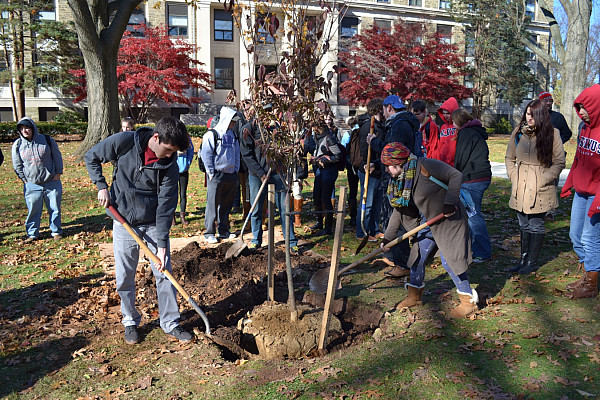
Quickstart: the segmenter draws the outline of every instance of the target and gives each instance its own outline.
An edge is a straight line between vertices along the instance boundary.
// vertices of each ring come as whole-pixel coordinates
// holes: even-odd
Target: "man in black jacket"
[[[178,199],[178,180],[177,151],[185,151],[189,145],[187,130],[181,121],[170,117],[159,120],[154,129],[146,128],[114,134],[96,145],[86,153],[85,158],[88,174],[98,189],[98,201],[104,208],[112,204],[161,261],[159,265],[150,262],[156,280],[160,325],[166,334],[183,342],[192,341],[192,335],[181,328],[178,322],[180,317],[175,289],[162,272],[164,269],[171,271],[169,248],[169,232]],[[117,290],[121,299],[122,322],[125,327],[125,341],[132,345],[140,340],[136,329],[142,318],[135,306],[135,277],[139,254],[139,246],[122,225],[116,219],[113,223],[113,245]],[[114,170],[110,193],[101,165],[113,161]]]
[[[560,136],[563,144],[567,142],[572,136],[572,132],[568,125],[564,116],[559,112],[552,110],[553,104],[553,99],[552,95],[548,92],[541,92],[538,97],[544,102],[548,108],[550,116],[550,120],[553,127],[559,130]]]

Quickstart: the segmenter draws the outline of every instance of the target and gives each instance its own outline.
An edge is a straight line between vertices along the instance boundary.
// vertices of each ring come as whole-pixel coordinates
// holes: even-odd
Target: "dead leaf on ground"
[[[134,390],[135,389],[145,390],[152,385],[152,380],[153,380],[152,376],[145,376],[137,381],[134,386]]]

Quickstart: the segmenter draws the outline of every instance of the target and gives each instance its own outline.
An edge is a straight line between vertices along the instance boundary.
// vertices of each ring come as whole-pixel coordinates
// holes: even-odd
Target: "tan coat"
[[[509,202],[509,208],[528,214],[544,213],[558,207],[558,202],[556,182],[565,165],[565,155],[558,129],[554,129],[552,165],[548,168],[541,165],[537,158],[535,135],[522,134],[517,146],[515,142],[515,137],[519,130],[518,126],[512,133],[507,149],[505,160],[507,173],[512,185],[511,196]]]

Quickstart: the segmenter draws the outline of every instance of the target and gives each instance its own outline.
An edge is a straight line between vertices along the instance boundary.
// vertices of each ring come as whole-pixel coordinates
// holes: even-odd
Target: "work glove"
[[[452,204],[444,204],[442,212],[443,212],[444,216],[448,218],[455,214],[456,210],[456,206]]]

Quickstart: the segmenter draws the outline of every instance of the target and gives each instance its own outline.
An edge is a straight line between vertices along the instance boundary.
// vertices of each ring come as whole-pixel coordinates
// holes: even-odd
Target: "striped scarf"
[[[408,161],[404,164],[402,173],[396,178],[391,181],[388,190],[388,197],[392,206],[397,208],[406,207],[409,203],[411,198],[414,179],[416,175],[417,162],[417,158],[414,154],[410,154]]]

